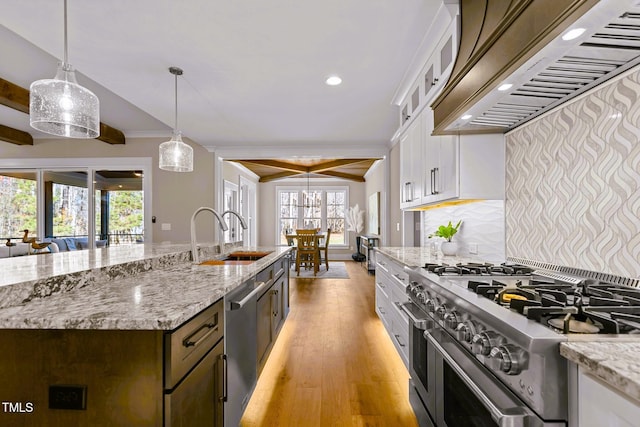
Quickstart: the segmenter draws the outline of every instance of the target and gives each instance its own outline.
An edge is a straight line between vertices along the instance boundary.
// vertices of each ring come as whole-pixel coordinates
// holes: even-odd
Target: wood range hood
[[[504,133],[526,122],[640,63],[640,8],[634,0],[460,0],[461,33],[458,54],[450,79],[431,106],[434,111],[434,134]],[[561,37],[568,29],[577,27],[586,28],[585,34],[567,42]],[[496,90],[505,83],[513,85],[504,91]]]

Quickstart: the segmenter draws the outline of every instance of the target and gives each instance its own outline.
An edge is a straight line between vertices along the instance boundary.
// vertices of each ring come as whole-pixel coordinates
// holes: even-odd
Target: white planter
[[[441,250],[444,256],[455,256],[458,248],[457,244],[458,243],[445,241],[441,245]]]

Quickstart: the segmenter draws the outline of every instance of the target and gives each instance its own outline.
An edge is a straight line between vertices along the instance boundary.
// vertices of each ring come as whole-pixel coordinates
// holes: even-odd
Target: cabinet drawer
[[[173,331],[165,334],[164,341],[164,364],[165,378],[164,385],[166,389],[172,389],[197,362],[222,338],[224,331],[224,302],[220,300],[191,319]]]
[[[267,267],[256,274],[256,280],[258,287],[262,281],[268,285],[264,287],[264,292],[258,295],[258,299],[264,294],[273,283],[275,279],[275,264],[272,264]]]
[[[274,279],[278,279],[285,271],[288,271],[289,261],[288,263],[289,259],[287,256],[284,256],[274,262],[273,267],[273,277]]]

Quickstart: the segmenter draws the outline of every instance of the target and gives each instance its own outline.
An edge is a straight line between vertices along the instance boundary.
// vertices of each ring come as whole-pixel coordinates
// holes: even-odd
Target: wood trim
[[[282,161],[264,159],[266,160],[244,160],[244,159],[239,162],[244,163],[250,163],[258,165],[267,166],[280,169],[286,170],[298,173],[304,173],[308,172],[308,166],[299,165]]]
[[[361,176],[334,171],[325,171],[320,174],[324,175],[341,178],[357,182],[365,182],[365,178]]]
[[[4,79],[0,78],[0,104],[24,113],[29,114],[29,90],[26,89]],[[111,144],[125,144],[126,141],[123,132],[101,122],[100,125],[100,136],[95,139]]]
[[[308,170],[309,172],[318,173],[335,168],[340,166],[344,166],[373,160],[368,158],[366,159],[339,159],[322,163],[309,167]]]
[[[290,171],[283,171],[285,172],[281,172],[266,176],[260,178],[258,182],[268,182],[278,180],[284,178],[293,176],[298,175],[302,174],[301,173]]]
[[[5,126],[0,124],[0,140],[3,141],[18,145],[33,145],[33,140],[32,136],[28,133],[20,130]]]
[[[479,100],[505,80],[535,54],[596,4],[598,0],[513,0],[505,10],[504,5],[507,0],[461,0],[461,44],[452,75],[441,93],[431,105],[434,110],[434,134],[444,134],[447,127]],[[484,26],[499,24],[494,30]],[[496,128],[491,131],[505,132],[504,128]]]

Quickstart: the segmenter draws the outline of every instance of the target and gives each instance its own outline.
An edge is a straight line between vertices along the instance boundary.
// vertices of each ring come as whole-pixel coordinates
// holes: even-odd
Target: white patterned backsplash
[[[463,221],[458,232],[452,240],[458,243],[458,255],[476,257],[483,260],[498,263],[505,261],[505,234],[504,223],[505,219],[504,202],[500,200],[487,200],[464,204],[456,205],[427,210],[422,212],[423,246],[427,246],[433,241],[440,243],[445,240],[438,238],[429,239],[428,235],[432,233],[441,225],[446,224],[450,221],[455,225],[459,220]],[[477,245],[477,254],[470,254],[470,247]]]
[[[640,277],[640,71],[636,69],[591,91],[586,95],[548,114],[517,129],[506,136],[506,255],[630,277]]]

